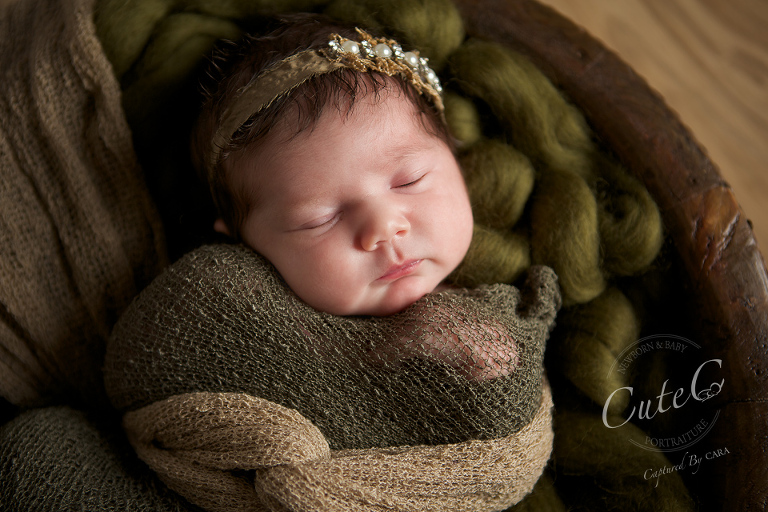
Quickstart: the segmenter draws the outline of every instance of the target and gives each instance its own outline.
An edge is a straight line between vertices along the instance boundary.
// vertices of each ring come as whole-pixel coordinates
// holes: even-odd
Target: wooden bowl
[[[707,509],[730,510],[762,509],[768,498],[768,402],[768,279],[765,265],[748,221],[727,183],[684,125],[659,96],[632,69],[598,41],[552,9],[532,0],[455,0],[465,20],[468,35],[504,44],[528,56],[585,114],[595,132],[632,172],[645,183],[661,210],[665,228],[676,249],[685,275],[681,277],[696,313],[695,333],[709,356],[722,359],[725,384],[711,407],[720,412],[716,424],[696,450],[703,453],[727,446],[729,455],[703,467],[687,484]]]

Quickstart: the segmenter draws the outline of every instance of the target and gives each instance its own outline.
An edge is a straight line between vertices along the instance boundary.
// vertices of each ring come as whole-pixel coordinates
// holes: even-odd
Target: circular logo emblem
[[[604,404],[602,419],[606,428],[619,429],[630,421],[648,433],[643,444],[629,438],[631,443],[645,450],[665,452],[674,452],[687,449],[705,437],[713,427],[719,415],[719,411],[714,412],[705,403],[715,397],[722,391],[725,381],[721,376],[722,359],[704,359],[700,346],[690,340],[680,336],[666,334],[649,336],[639,340],[619,354],[608,373],[618,372],[624,380],[633,384],[614,390]],[[614,401],[629,398],[629,402],[620,421],[608,415],[609,406]]]

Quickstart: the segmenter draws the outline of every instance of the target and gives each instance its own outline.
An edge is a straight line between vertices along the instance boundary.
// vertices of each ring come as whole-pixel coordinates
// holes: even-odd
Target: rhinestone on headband
[[[361,38],[359,42],[334,34],[328,44],[331,51],[329,57],[335,58],[344,62],[346,66],[362,71],[373,69],[391,75],[398,73],[405,75],[420,92],[428,94],[434,99],[439,108],[443,107],[440,95],[443,89],[436,73],[429,67],[428,59],[421,57],[416,50],[405,52],[401,46],[393,40],[373,37],[361,29],[356,29]]]

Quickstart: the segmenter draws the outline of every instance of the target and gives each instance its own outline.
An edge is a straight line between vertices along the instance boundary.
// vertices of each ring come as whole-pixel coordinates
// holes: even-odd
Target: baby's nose
[[[370,209],[362,226],[360,234],[360,243],[362,248],[367,251],[371,251],[375,250],[383,243],[390,243],[394,238],[406,235],[410,229],[410,224],[405,215],[396,208],[389,206],[380,206],[382,207]]]

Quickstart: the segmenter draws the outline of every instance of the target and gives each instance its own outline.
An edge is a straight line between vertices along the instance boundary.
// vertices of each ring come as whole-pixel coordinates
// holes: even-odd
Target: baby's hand
[[[479,382],[510,375],[520,362],[516,343],[500,323],[485,315],[476,315],[477,311],[455,306],[450,300],[440,300],[437,296],[435,300],[419,301],[401,314],[392,341],[376,350],[376,356],[383,362],[396,365],[414,357],[446,364],[469,380]]]
[[[401,353],[445,363],[469,380],[479,382],[509,375],[519,363],[519,358],[516,343],[502,331],[499,325],[475,324],[461,324],[462,332],[448,331],[441,329],[439,325],[424,325],[419,328],[417,337],[404,337],[397,341],[402,346]]]

